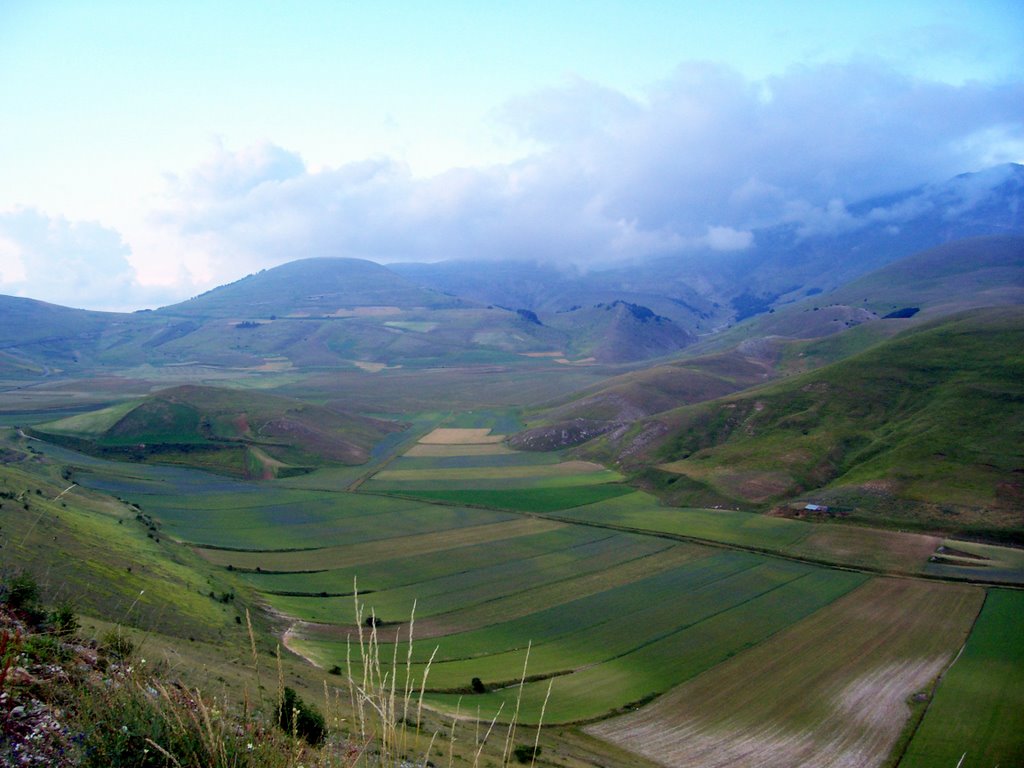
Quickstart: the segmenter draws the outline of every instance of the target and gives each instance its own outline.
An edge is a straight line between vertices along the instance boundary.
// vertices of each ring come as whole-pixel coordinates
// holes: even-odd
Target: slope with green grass
[[[974,311],[926,324],[838,363],[739,395],[664,413],[638,424],[619,442],[605,440],[583,452],[643,472],[644,481],[680,504],[708,495],[729,502],[766,507],[791,500],[815,501],[853,518],[873,523],[1012,537],[1024,535],[1018,513],[1024,493],[1024,382],[1024,310],[1008,307]]]
[[[350,414],[258,392],[181,385],[134,401],[36,426],[32,435],[95,454],[133,460],[180,464],[243,477],[267,478],[304,472],[324,464],[358,464],[368,460],[372,446],[389,434],[405,428],[400,424]]]

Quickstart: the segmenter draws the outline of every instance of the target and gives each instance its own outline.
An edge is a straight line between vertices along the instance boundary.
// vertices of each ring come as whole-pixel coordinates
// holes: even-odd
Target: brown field
[[[810,557],[824,557],[839,562],[850,562],[887,571],[897,571],[907,573],[920,573],[942,541],[941,537],[920,534],[874,529],[859,526],[823,525],[814,529],[810,535],[786,548],[787,553]]]
[[[500,443],[505,439],[505,435],[492,435],[489,428],[437,428],[420,439],[418,443],[425,444],[454,445]]]
[[[964,642],[983,601],[983,590],[973,587],[881,578],[875,579],[803,621],[675,689],[642,710],[588,727],[587,732],[666,765],[717,768],[816,766],[838,768],[878,766],[887,758],[910,713],[906,699],[925,688],[947,666]]]

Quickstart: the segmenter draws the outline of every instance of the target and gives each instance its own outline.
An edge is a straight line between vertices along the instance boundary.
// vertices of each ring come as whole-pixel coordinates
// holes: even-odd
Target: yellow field
[[[505,439],[505,435],[492,435],[490,428],[436,428],[418,441],[422,444],[435,445],[456,445],[501,443]]]

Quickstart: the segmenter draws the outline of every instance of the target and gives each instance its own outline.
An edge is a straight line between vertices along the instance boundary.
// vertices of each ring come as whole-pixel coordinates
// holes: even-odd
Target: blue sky
[[[261,268],[303,256],[346,255],[385,261],[473,257],[545,258],[586,265],[696,248],[744,248],[753,227],[804,216],[809,222],[860,196],[907,187],[1001,162],[1024,160],[1024,13],[1019,2],[656,2],[154,3],[0,2],[0,292],[95,308],[133,308],[168,303]]]

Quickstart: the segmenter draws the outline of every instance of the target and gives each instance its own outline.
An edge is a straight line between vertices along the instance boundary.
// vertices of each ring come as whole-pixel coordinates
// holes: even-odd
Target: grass
[[[1024,650],[1020,640],[1024,635],[1024,593],[994,589],[988,592],[984,607],[962,653],[942,679],[921,724],[899,764],[900,768],[912,768],[949,764],[972,768],[983,766],[1022,764],[1024,756]]]
[[[667,434],[635,456],[618,456],[615,446],[606,446],[598,458],[623,458],[627,464],[658,463],[716,494],[762,506],[815,493],[827,493],[835,506],[847,499],[851,517],[870,524],[930,526],[945,531],[976,529],[1012,531],[1020,528],[1012,489],[1018,486],[1013,474],[1024,459],[1021,379],[1024,317],[1019,308],[1004,307],[967,313],[920,326],[837,363],[738,395],[658,414],[659,423],[668,426]],[[877,513],[860,499],[873,493],[898,501]],[[646,425],[641,421],[633,430],[638,434]]]

